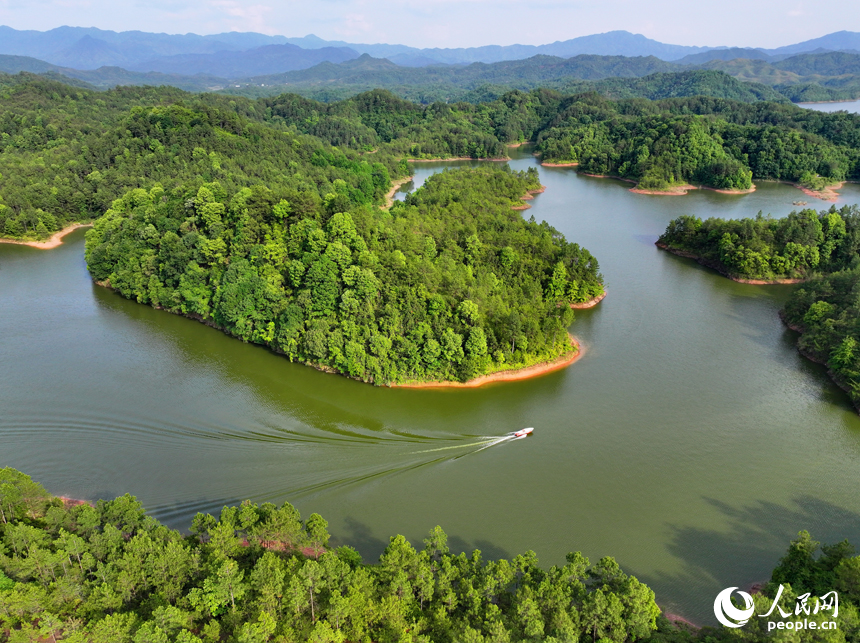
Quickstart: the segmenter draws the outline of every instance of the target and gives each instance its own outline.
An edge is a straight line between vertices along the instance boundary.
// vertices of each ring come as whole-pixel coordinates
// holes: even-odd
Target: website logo
[[[836,629],[838,623],[834,620],[828,621],[817,618],[810,619],[803,616],[814,617],[820,613],[831,612],[830,616],[834,619],[838,617],[838,595],[836,591],[829,592],[820,597],[814,597],[808,592],[797,597],[793,611],[786,611],[778,604],[785,590],[781,583],[770,608],[766,613],[758,614],[758,618],[781,617],[780,621],[767,621],[767,628],[769,632],[776,629],[798,630],[803,629]],[[733,586],[720,591],[714,602],[714,612],[717,619],[722,625],[732,628],[739,628],[745,625],[755,613],[755,605],[751,595]],[[737,593],[743,601],[743,608],[736,605],[732,599],[732,593]]]
[[[721,591],[717,596],[714,605],[714,612],[717,619],[722,625],[733,628],[739,628],[746,624],[755,611],[753,600],[750,594],[740,590],[736,587],[731,587]],[[736,590],[745,603],[742,609],[735,607],[731,600],[731,594]]]

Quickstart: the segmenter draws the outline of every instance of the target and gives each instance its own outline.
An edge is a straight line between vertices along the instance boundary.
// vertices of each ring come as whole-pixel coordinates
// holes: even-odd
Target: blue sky
[[[0,0],[0,23],[19,29],[47,30],[61,25],[92,26],[105,29],[207,34],[228,31],[250,31],[301,37],[311,32],[323,38],[366,43],[385,42],[424,47],[455,47],[494,44],[542,44],[584,35],[622,29],[672,44],[777,47],[841,30],[860,31],[860,14],[853,0],[800,0],[660,0],[531,0],[249,0]]]

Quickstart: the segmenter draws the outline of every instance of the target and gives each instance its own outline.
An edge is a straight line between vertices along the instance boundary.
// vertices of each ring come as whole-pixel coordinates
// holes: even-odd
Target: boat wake
[[[419,454],[459,449],[473,448],[475,453],[504,443],[526,438],[534,429],[524,429],[522,430],[510,433],[503,436],[483,436],[479,437],[478,441],[466,444],[443,447],[413,452],[411,454]]]

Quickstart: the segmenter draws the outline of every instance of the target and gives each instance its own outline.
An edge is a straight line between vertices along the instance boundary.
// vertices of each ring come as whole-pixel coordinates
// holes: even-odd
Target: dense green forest
[[[293,184],[232,190],[216,182],[168,190],[133,190],[117,201],[87,234],[86,261],[95,280],[107,283],[128,298],[205,320],[246,341],[260,343],[301,362],[317,365],[377,384],[414,380],[465,380],[489,372],[524,366],[556,357],[570,350],[566,329],[572,321],[571,302],[586,301],[603,292],[597,261],[584,249],[567,241],[547,224],[527,221],[514,208],[526,192],[540,187],[536,170],[516,174],[505,167],[489,166],[485,169],[450,171],[432,177],[420,189],[385,212],[360,201],[388,177],[367,175],[367,192],[336,178],[326,195],[302,189],[304,178],[296,176]]]
[[[129,189],[160,186],[167,190],[189,182],[218,181],[229,191],[259,183],[274,187],[289,184],[303,192],[330,193],[336,179],[348,182],[353,203],[381,203],[392,178],[408,173],[403,156],[432,157],[469,156],[477,158],[504,156],[504,147],[487,128],[467,115],[443,105],[423,107],[374,91],[333,107],[332,112],[310,108],[299,114],[289,109],[293,96],[266,102],[208,94],[194,96],[173,88],[122,88],[100,93],[41,79],[15,78],[0,90],[0,233],[12,238],[41,238],[73,221],[96,218]],[[370,150],[374,156],[361,157]]]
[[[197,514],[186,537],[145,515],[142,505],[130,496],[69,507],[20,472],[0,468],[0,544],[0,639],[11,642],[45,640],[96,643],[296,642],[337,643],[348,641],[426,643],[504,641],[639,641],[648,637],[660,612],[651,589],[623,572],[609,556],[592,565],[579,553],[568,554],[566,565],[542,569],[533,551],[510,560],[484,561],[479,550],[468,555],[450,553],[443,530],[436,526],[418,550],[402,536],[394,536],[376,564],[367,565],[351,546],[328,547],[327,522],[316,513],[303,520],[294,506],[245,502],[237,507],[224,507],[219,516]]]
[[[762,52],[735,50],[732,58],[711,59],[709,54],[697,54],[670,63],[653,56],[578,55],[568,58],[546,55],[497,62],[413,67],[366,55],[339,63],[324,62],[309,68],[273,74],[230,76],[227,68],[236,69],[235,60],[220,68],[225,78],[203,73],[190,74],[131,71],[111,65],[88,71],[62,67],[24,56],[0,55],[0,72],[12,74],[20,72],[36,73],[81,86],[106,89],[121,85],[167,85],[194,92],[219,92],[255,98],[290,92],[326,102],[343,100],[372,89],[385,88],[399,97],[424,103],[472,100],[471,95],[485,93],[484,88],[495,87],[499,95],[516,89],[526,91],[541,87],[569,93],[596,91],[610,98],[687,96],[700,95],[747,101],[818,101],[849,100],[860,96],[860,55],[836,51],[803,54],[769,60],[758,59]],[[753,60],[743,57],[753,52]]]
[[[303,179],[314,193],[338,178],[348,182],[359,200],[379,201],[388,188],[390,173],[397,173],[397,165],[389,156],[379,155],[370,163],[359,163],[355,152],[334,150],[318,139],[276,129],[239,113],[243,106],[229,105],[226,99],[210,96],[207,102],[184,103],[193,97],[172,88],[123,88],[100,94],[45,81],[16,84],[3,90],[0,122],[0,225],[7,236],[45,236],[70,221],[91,219],[108,209],[112,201],[131,188],[151,188],[158,184],[169,190],[188,181],[220,180],[227,190],[259,182],[276,184],[283,183],[284,170],[291,162],[303,165]],[[328,160],[311,164],[311,158]]]
[[[375,59],[368,56],[338,64],[324,63],[309,69],[247,79],[225,85],[224,92],[257,97],[289,91],[316,98],[329,96],[341,99],[372,88],[385,88],[411,100],[423,95],[426,100],[462,100],[463,93],[487,84],[528,91],[537,87],[551,88],[568,93],[594,90],[611,98],[648,97],[648,85],[661,75],[676,87],[676,96],[704,95],[737,100],[806,101],[850,100],[860,96],[860,54],[831,51],[819,53],[807,53],[772,61],[744,59],[714,60],[698,63],[680,61],[668,62],[649,56],[628,57],[620,56],[579,55],[568,59],[545,55],[488,64],[476,63],[465,66],[401,67],[385,59]],[[687,79],[696,79],[698,86],[691,94]]]
[[[786,180],[814,188],[848,179],[860,178],[860,114],[825,114],[772,103],[745,104],[703,97],[650,101],[637,100],[613,101],[594,96],[590,99],[562,100],[553,119],[537,134],[536,141],[545,161],[557,162],[578,162],[581,170],[593,174],[618,176],[635,180],[641,188],[659,190],[686,183],[731,190],[747,190],[754,179]]]
[[[778,220],[760,215],[753,219],[733,220],[713,219],[703,220],[685,215],[671,222],[657,243],[667,248],[697,256],[705,263],[734,278],[772,280],[784,278],[795,278],[808,280],[793,291],[782,313],[784,320],[792,327],[803,332],[797,345],[805,355],[828,366],[833,377],[849,394],[853,403],[860,409],[860,268],[860,208],[855,205],[821,211],[803,210]]]
[[[467,66],[439,66],[420,68],[399,66],[386,59],[378,59],[366,56],[338,64],[326,62],[309,69],[234,81],[202,75],[186,76],[153,72],[132,72],[116,67],[105,67],[95,70],[77,70],[60,68],[31,58],[0,55],[0,80],[3,72],[27,72],[81,87],[103,90],[119,86],[170,86],[193,92],[207,92],[215,89],[221,93],[252,98],[271,97],[287,92],[326,102],[340,101],[374,89],[385,89],[402,98],[425,104],[436,102],[476,101],[486,87],[496,87],[498,96],[513,90],[529,91],[536,88],[552,88],[567,94],[594,90],[614,98],[706,95],[750,102],[758,100],[788,101],[784,96],[767,85],[741,81],[719,70],[695,70],[651,57],[597,56],[582,55],[569,59],[547,56],[489,64],[479,63]]]
[[[677,629],[661,616],[653,591],[606,556],[594,564],[577,552],[566,555],[566,564],[545,569],[531,550],[510,560],[482,560],[481,552],[451,553],[444,530],[436,526],[418,549],[402,536],[393,536],[376,564],[367,564],[350,545],[331,546],[325,519],[316,513],[303,520],[293,505],[249,502],[223,508],[218,516],[200,513],[192,520],[188,536],[161,525],[131,495],[81,505],[50,496],[42,486],[12,468],[0,469],[0,642],[65,641],[72,643],[339,643],[350,642],[477,643],[553,642],[620,643],[643,641],[674,643],[772,640],[762,619],[754,619],[742,629]],[[790,641],[853,642],[860,633],[860,559],[848,542],[822,547],[803,531],[779,563],[762,593],[753,596],[758,614],[768,611],[780,583],[785,586],[779,606],[793,613],[796,597],[808,591],[817,597],[836,589],[839,593],[839,617],[827,612],[798,618],[838,621],[839,630],[798,632]]]
[[[671,222],[657,242],[667,248],[691,253],[703,259],[730,277],[761,280],[794,279],[805,279],[819,272],[835,272],[860,264],[860,209],[856,206],[845,206],[838,210],[834,207],[820,212],[810,209],[792,212],[786,218],[776,219],[760,214],[754,219],[729,220],[712,218],[703,221],[693,216],[683,216]]]
[[[771,61],[743,59],[723,60],[712,60],[700,66],[705,69],[722,71],[741,81],[769,86],[793,102],[835,101],[850,100],[860,97],[860,55],[837,51],[798,54],[783,60]]]
[[[168,191],[191,182],[218,181],[229,192],[258,183],[273,187],[295,184],[299,173],[307,191],[330,194],[335,179],[349,183],[354,203],[382,203],[386,180],[408,174],[407,158],[505,158],[505,144],[535,139],[546,161],[577,161],[585,172],[618,175],[638,181],[643,188],[659,189],[686,182],[742,190],[755,178],[790,180],[813,186],[860,176],[860,115],[820,113],[771,102],[746,103],[707,97],[611,100],[593,93],[568,96],[553,90],[515,91],[477,103],[419,105],[376,89],[336,103],[321,103],[290,94],[256,100],[212,94],[193,95],[174,88],[119,88],[101,93],[28,75],[0,78],[0,235],[16,238],[42,238],[72,221],[96,218],[129,189],[161,187]]]

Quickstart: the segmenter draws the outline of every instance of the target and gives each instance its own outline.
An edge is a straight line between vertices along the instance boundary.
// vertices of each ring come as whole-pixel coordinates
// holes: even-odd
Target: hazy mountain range
[[[860,33],[843,31],[778,49],[679,46],[663,43],[619,30],[540,46],[520,45],[449,49],[418,49],[403,45],[361,44],[323,40],[312,35],[299,38],[236,32],[206,36],[104,31],[93,28],[63,27],[46,32],[17,30],[0,25],[0,72],[14,74],[22,71],[68,78],[100,89],[120,85],[170,85],[191,91],[227,91],[249,95],[263,95],[292,91],[327,99],[379,86],[416,100],[458,100],[467,92],[552,87],[566,91],[594,89],[623,94],[635,85],[640,95],[670,92],[671,76],[639,84],[602,82],[599,86],[582,84],[614,78],[642,78],[657,74],[678,74],[696,70],[723,73],[753,86],[741,88],[715,76],[689,75],[677,77],[689,87],[714,87],[723,95],[743,95],[750,99],[835,100],[860,96]]]
[[[806,52],[860,50],[860,33],[844,31],[776,49],[746,49],[719,47],[696,47],[667,44],[624,31],[615,31],[537,46],[519,45],[442,49],[438,48],[420,49],[404,45],[362,44],[324,40],[312,35],[299,38],[235,32],[204,36],[159,34],[136,31],[117,32],[92,28],[62,27],[48,31],[21,31],[0,25],[0,54],[32,57],[60,67],[87,70],[112,65],[133,71],[189,75],[200,73],[213,74],[225,78],[238,78],[308,68],[324,61],[336,63],[355,58],[365,53],[377,58],[386,58],[401,66],[423,66],[442,64],[488,63],[529,58],[540,55],[568,58],[583,54],[625,56],[653,56],[662,60],[684,62],[685,56],[692,63],[703,63],[715,57],[724,59],[741,57],[768,60]]]

